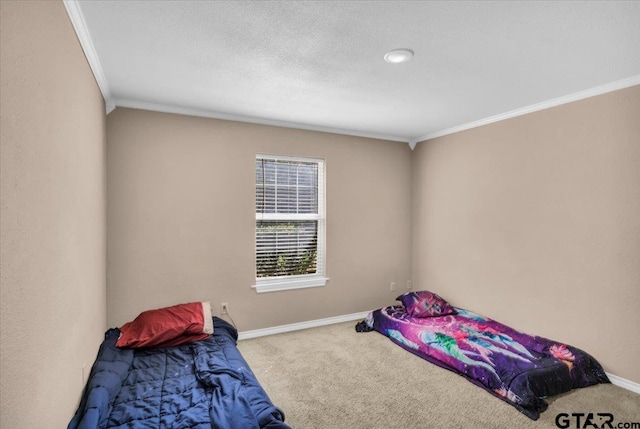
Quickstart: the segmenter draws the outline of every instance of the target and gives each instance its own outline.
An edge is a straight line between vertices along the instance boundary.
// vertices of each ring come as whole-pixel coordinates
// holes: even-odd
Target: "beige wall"
[[[9,429],[66,427],[76,408],[83,386],[82,364],[92,364],[103,336],[106,318],[105,273],[105,125],[104,102],[77,39],[62,2],[23,2],[1,1],[0,6],[1,51],[0,68],[1,95],[0,132],[1,270],[0,337],[0,428]]]
[[[639,383],[640,266],[640,86],[420,143],[413,154],[402,144],[351,137],[117,108],[105,123],[104,104],[61,2],[1,2],[1,171],[0,428],[64,427],[75,409],[83,385],[82,366],[92,364],[106,324],[117,327],[145,309],[191,300],[211,299],[216,313],[220,302],[226,301],[241,331],[368,310],[392,302],[412,276],[415,287],[436,290],[456,305],[480,311],[520,329],[572,343],[593,353],[610,372]],[[331,279],[326,287],[260,294],[252,290],[254,267],[254,157],[257,152],[326,158],[327,178],[327,274]],[[105,125],[108,129],[108,214],[105,220]],[[105,257],[105,221],[108,225],[108,253]],[[389,282],[397,281],[398,291],[389,291]],[[105,270],[109,288],[105,299]]]
[[[406,285],[410,269],[410,149],[406,144],[315,132],[118,108],[107,119],[108,210],[107,318],[109,326],[118,326],[135,317],[142,310],[193,300],[210,300],[217,315],[220,302],[228,302],[231,314],[240,330],[250,330],[364,311],[392,302],[399,292],[390,292],[390,282]],[[325,287],[257,294],[252,287],[255,279],[255,153],[263,153],[322,158],[326,159],[327,273],[330,280]]]
[[[640,383],[640,334],[640,136],[640,86],[622,90],[420,143],[413,156],[413,239],[412,274],[416,287],[435,290],[455,305],[475,310],[525,331],[567,342],[592,353],[609,372]]]

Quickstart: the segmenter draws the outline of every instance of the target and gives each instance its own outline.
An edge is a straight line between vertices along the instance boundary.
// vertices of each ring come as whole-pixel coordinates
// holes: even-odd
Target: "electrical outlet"
[[[407,282],[407,290],[412,290],[412,282],[413,281],[409,280]]]
[[[390,286],[390,290],[393,291],[397,290],[396,289],[396,282],[391,282]]]
[[[221,315],[227,315],[228,313],[228,303],[221,303],[220,311]]]

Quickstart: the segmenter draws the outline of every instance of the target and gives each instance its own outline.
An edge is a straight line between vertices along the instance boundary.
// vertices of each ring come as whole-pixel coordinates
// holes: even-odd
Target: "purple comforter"
[[[601,366],[592,356],[577,348],[544,338],[525,334],[500,323],[460,308],[455,308],[458,314],[435,317],[415,318],[408,315],[402,305],[383,308],[373,311],[362,324],[367,326],[364,330],[376,330],[407,350],[435,364],[460,374],[481,387],[512,405],[529,417],[535,420],[547,407],[544,397],[559,394],[572,389],[609,381]]]

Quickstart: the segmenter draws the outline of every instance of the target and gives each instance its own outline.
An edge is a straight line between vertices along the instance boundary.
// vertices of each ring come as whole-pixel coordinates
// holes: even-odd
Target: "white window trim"
[[[280,160],[284,161],[303,162],[313,162],[318,164],[318,200],[319,210],[323,211],[318,214],[302,214],[298,215],[282,214],[270,214],[256,213],[256,220],[294,220],[305,219],[318,221],[317,274],[260,278],[256,278],[256,282],[252,287],[258,293],[273,292],[287,290],[325,286],[329,278],[326,277],[326,249],[325,216],[326,211],[325,202],[325,170],[324,166],[325,162],[323,159],[261,154],[257,154],[256,159]]]
[[[258,293],[273,292],[278,291],[325,286],[329,279],[321,275],[300,275],[298,276],[292,276],[272,277],[265,279],[261,278],[256,280],[256,284],[252,286],[256,291]]]

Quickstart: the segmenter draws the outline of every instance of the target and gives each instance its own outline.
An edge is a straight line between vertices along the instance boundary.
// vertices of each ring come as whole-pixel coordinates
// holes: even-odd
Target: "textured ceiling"
[[[263,121],[304,128],[323,129],[411,142],[459,126],[621,80],[634,81],[640,76],[640,2],[482,2],[320,1],[312,2],[250,1],[135,1],[77,1],[109,89],[111,101],[118,106],[143,107],[168,111],[181,109],[218,117],[258,122]],[[413,61],[393,66],[382,59],[389,49],[408,47],[416,52]]]

